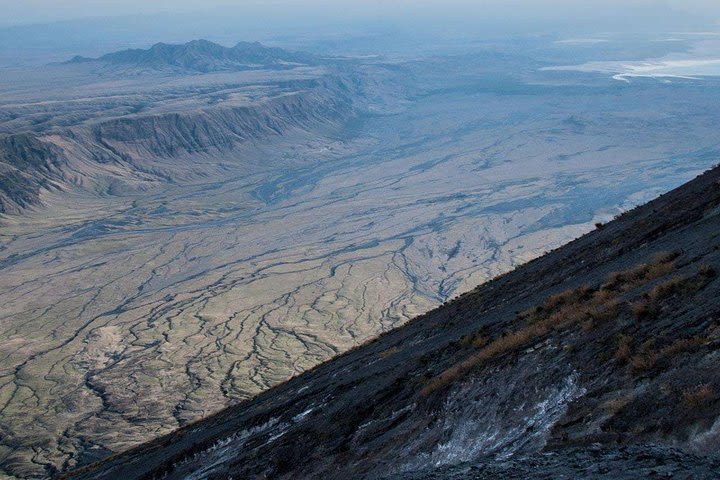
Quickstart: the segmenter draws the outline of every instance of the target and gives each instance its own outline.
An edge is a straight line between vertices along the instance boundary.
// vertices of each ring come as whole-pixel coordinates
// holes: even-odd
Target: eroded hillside
[[[341,74],[332,75],[322,68],[296,65],[294,69],[273,73],[266,70],[203,76],[187,73],[169,77],[156,74],[135,74],[141,78],[125,81],[117,73],[110,80],[87,73],[80,75],[84,82],[64,77],[70,67],[56,66],[61,84],[66,82],[70,90],[34,91],[32,81],[19,92],[10,93],[2,106],[4,117],[0,123],[0,213],[18,214],[29,207],[46,205],[42,195],[55,191],[78,192],[91,195],[118,195],[156,190],[169,184],[190,183],[220,177],[232,170],[236,174],[258,169],[241,158],[243,146],[276,137],[311,135],[320,130],[338,130],[354,113],[353,95]]]

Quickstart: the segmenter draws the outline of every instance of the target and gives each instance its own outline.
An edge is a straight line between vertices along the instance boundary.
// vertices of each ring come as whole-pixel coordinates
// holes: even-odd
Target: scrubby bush
[[[698,272],[699,275],[704,277],[709,278],[715,277],[717,273],[715,269],[711,265],[707,264],[704,264],[699,267]]]
[[[656,318],[660,312],[658,307],[652,303],[644,300],[631,304],[631,310],[636,320],[650,320]]]
[[[708,341],[707,337],[698,336],[689,338],[679,339],[664,348],[660,349],[660,355],[664,357],[672,357],[685,352],[696,350],[707,343]]]
[[[617,349],[614,356],[615,360],[619,363],[627,363],[631,356],[631,349],[630,347],[631,339],[628,335],[620,334],[617,339]]]
[[[698,410],[704,408],[716,399],[717,397],[715,389],[711,384],[702,384],[687,389],[683,391],[683,399],[688,407],[694,410]]]

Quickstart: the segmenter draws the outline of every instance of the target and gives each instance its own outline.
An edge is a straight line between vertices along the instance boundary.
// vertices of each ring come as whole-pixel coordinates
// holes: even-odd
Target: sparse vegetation
[[[534,307],[520,314],[517,319],[522,322],[522,326],[517,330],[505,334],[491,341],[484,336],[474,346],[481,347],[479,351],[426,382],[420,394],[427,395],[441,388],[455,380],[465,373],[496,357],[523,347],[528,347],[537,342],[552,331],[560,330],[572,325],[578,325],[585,321],[604,320],[616,313],[619,304],[613,301],[602,304],[608,298],[604,295],[595,297],[592,288],[584,286],[575,289],[571,289],[549,296],[541,307]],[[462,343],[469,345],[471,340],[465,339]],[[600,301],[593,301],[596,297]]]
[[[630,359],[632,353],[630,348],[631,338],[630,336],[623,334],[619,334],[617,340],[617,348],[614,356],[615,360],[619,363],[627,363]]]
[[[675,277],[670,280],[658,284],[649,293],[648,297],[651,302],[656,302],[660,300],[682,292],[688,285],[689,281],[687,278],[681,277]]]
[[[479,348],[483,347],[488,343],[490,339],[484,333],[484,329],[483,329],[470,335],[465,335],[460,338],[460,344],[464,347],[471,347]]]
[[[672,252],[665,251],[661,251],[654,254],[652,264],[655,265],[664,264],[668,264],[674,261],[679,255],[679,253],[674,251]]]
[[[636,302],[631,305],[631,310],[634,317],[637,321],[656,319],[660,312],[656,305],[646,300],[641,300]]]
[[[631,395],[622,395],[620,396],[609,400],[603,404],[603,409],[612,415],[616,415],[631,402],[635,397]]]
[[[659,252],[654,255],[653,260],[649,263],[643,263],[623,272],[615,272],[610,274],[606,283],[602,285],[601,289],[607,290],[624,291],[629,291],[652,280],[668,274],[675,270],[675,265],[674,261],[678,255],[676,252]]]
[[[399,347],[395,346],[390,348],[389,348],[380,353],[380,358],[385,358],[391,356],[400,352],[401,350]]]
[[[577,296],[577,294],[574,289],[570,289],[557,294],[552,295],[548,297],[544,304],[544,309],[552,310],[569,303]]]
[[[710,278],[711,278],[715,277],[717,273],[713,266],[709,264],[703,264],[699,267],[698,272],[698,274],[703,277]]]
[[[653,351],[648,351],[632,356],[630,359],[630,364],[634,372],[645,372],[651,370],[656,364],[657,360],[657,356]]]
[[[707,337],[696,336],[694,337],[679,339],[659,351],[660,356],[665,357],[672,357],[682,353],[695,350],[706,344],[708,341]]]
[[[440,374],[428,380],[421,392],[422,395],[428,395],[434,391],[445,386],[455,380],[468,371],[491,359],[504,353],[526,345],[532,340],[546,334],[549,331],[545,325],[533,325],[524,329],[502,336],[488,344],[479,351],[468,358],[444,371]]]
[[[427,395],[445,386],[470,371],[506,353],[531,346],[553,331],[557,331],[580,325],[583,332],[590,332],[599,326],[619,316],[625,308],[638,321],[656,320],[662,312],[661,302],[676,295],[685,295],[697,292],[716,273],[712,266],[703,263],[698,269],[698,275],[693,278],[678,276],[657,284],[647,292],[632,299],[622,299],[626,294],[675,271],[678,253],[662,251],[655,254],[650,262],[637,265],[624,271],[611,273],[606,282],[596,289],[585,286],[567,290],[548,296],[543,303],[529,308],[516,316],[514,324],[520,327],[491,340],[484,331],[462,337],[459,343],[465,347],[473,346],[480,350],[434,377],[427,379],[420,393]],[[693,338],[680,340],[660,350],[653,349],[655,339],[645,342],[635,354],[632,347],[633,338],[620,332],[616,338],[614,354],[609,355],[619,364],[630,366],[632,373],[648,372],[657,366],[659,359],[674,355],[696,348],[707,340],[699,338]],[[573,346],[567,343],[566,350],[572,350]]]
[[[586,286],[567,290],[548,296],[544,302],[518,314],[513,324],[520,325],[515,331],[507,332],[492,340],[485,335],[476,334],[463,337],[460,342],[464,347],[475,346],[479,351],[427,381],[421,391],[424,396],[451,383],[467,372],[505,353],[528,347],[540,340],[551,332],[579,325],[584,332],[589,332],[606,322],[618,317],[622,308],[627,308],[637,321],[657,319],[661,312],[660,302],[674,295],[695,292],[700,288],[701,282],[679,276],[655,285],[650,291],[633,300],[621,301],[621,295],[639,288],[654,280],[673,273],[676,269],[675,261],[679,253],[662,251],[655,254],[650,262],[637,265],[627,270],[610,274],[606,283],[596,290]],[[614,358],[617,363],[628,364],[635,373],[647,372],[656,367],[659,358],[680,352],[684,349],[694,348],[699,340],[689,339],[679,342],[660,351],[652,350],[653,341],[643,345],[639,352],[633,354],[632,337],[618,333]],[[712,267],[704,265],[697,270],[700,277],[707,278],[713,275]]]
[[[715,388],[709,384],[701,384],[684,390],[683,397],[686,405],[693,410],[700,410],[708,405],[717,398]]]

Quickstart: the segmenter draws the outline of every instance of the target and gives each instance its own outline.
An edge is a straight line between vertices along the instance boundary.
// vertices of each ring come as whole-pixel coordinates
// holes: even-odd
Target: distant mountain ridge
[[[265,46],[258,42],[240,42],[232,47],[226,47],[203,39],[181,44],[158,43],[147,49],[129,49],[111,53],[95,58],[76,56],[64,64],[95,64],[113,67],[127,67],[144,68],[152,70],[179,70],[201,72],[242,70],[261,68],[286,68],[304,64],[316,64],[317,60],[310,53],[292,52],[279,48]]]

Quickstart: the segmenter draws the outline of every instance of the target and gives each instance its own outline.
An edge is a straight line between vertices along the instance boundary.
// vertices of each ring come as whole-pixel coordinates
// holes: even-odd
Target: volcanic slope
[[[366,344],[239,405],[122,454],[68,475],[76,479],[147,478],[455,478],[555,478],[558,473],[587,478],[626,478],[682,474],[697,478],[716,478],[720,469],[717,446],[720,439],[720,241],[720,167],[714,170],[560,248],[490,282]]]

